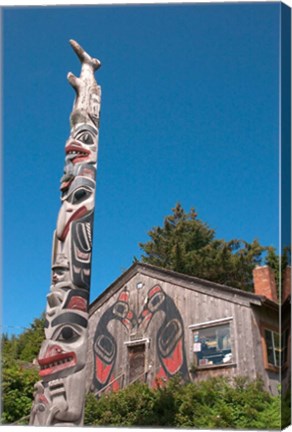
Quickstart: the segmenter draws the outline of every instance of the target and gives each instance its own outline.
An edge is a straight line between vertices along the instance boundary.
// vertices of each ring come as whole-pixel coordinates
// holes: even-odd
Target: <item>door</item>
[[[129,369],[129,383],[132,383],[133,381],[140,380],[144,381],[145,365],[145,344],[142,344],[138,345],[128,346]]]

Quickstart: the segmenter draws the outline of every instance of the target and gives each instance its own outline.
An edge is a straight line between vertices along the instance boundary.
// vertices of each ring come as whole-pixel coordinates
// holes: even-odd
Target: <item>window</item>
[[[264,335],[266,355],[267,363],[266,367],[269,367],[271,365],[278,368],[280,365],[283,366],[288,362],[289,329],[287,328],[282,332],[281,337],[282,340],[280,342],[280,334],[274,330],[269,329],[265,328],[264,331]]]
[[[267,359],[268,364],[279,367],[280,363],[280,342],[279,333],[276,332],[271,330],[265,329],[264,332],[264,336],[266,345],[266,349]]]
[[[287,328],[283,331],[282,335],[282,339],[281,346],[282,350],[281,363],[282,366],[288,363],[289,344],[289,328]]]
[[[193,349],[195,364],[199,367],[222,365],[227,365],[233,362],[230,329],[230,322],[216,325],[211,325],[193,329]]]

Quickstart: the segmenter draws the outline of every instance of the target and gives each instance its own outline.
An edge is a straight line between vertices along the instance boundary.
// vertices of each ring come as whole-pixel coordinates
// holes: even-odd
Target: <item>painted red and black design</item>
[[[189,378],[186,358],[184,338],[184,329],[182,317],[173,299],[163,291],[160,285],[156,285],[149,290],[146,303],[141,312],[138,321],[140,326],[144,326],[146,331],[154,315],[160,311],[163,312],[163,318],[156,334],[156,347],[160,363],[160,370],[155,378],[160,378],[164,371],[165,377],[170,377],[180,372],[183,379],[187,380]]]
[[[178,373],[179,373],[185,381],[189,379],[185,349],[184,332],[183,320],[179,311],[173,299],[162,289],[160,285],[156,285],[147,291],[147,295],[143,297],[144,306],[138,311],[139,307],[132,306],[138,302],[130,300],[130,292],[124,289],[120,294],[116,302],[104,312],[98,322],[94,337],[93,346],[94,363],[93,382],[96,394],[99,395],[103,389],[110,387],[112,390],[112,384],[119,388],[118,381],[115,381],[115,376],[120,375],[121,370],[117,373],[115,368],[118,349],[127,349],[125,344],[119,344],[119,336],[110,332],[109,329],[112,320],[119,320],[122,324],[129,340],[131,335],[139,334],[139,337],[152,341],[155,346],[149,346],[150,351],[156,349],[159,364],[155,366],[156,373],[149,384],[154,386],[162,379],[167,379]],[[159,323],[151,326],[151,324],[156,314],[160,316]]]
[[[119,383],[115,379],[113,372],[117,355],[117,343],[115,337],[109,332],[108,327],[109,323],[113,320],[119,320],[128,332],[137,327],[137,319],[135,313],[130,309],[129,302],[129,293],[127,290],[123,290],[114,304],[106,310],[100,319],[95,333],[93,349],[94,355],[94,371],[93,382],[94,386],[97,391],[101,390],[110,383],[113,383],[115,390],[119,389]]]

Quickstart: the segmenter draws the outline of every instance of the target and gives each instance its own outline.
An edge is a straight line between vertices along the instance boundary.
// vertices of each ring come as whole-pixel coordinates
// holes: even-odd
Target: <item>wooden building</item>
[[[267,266],[255,268],[254,273],[255,293],[250,293],[237,289],[145,264],[135,263],[104,291],[90,306],[88,359],[87,370],[87,388],[99,395],[106,390],[117,390],[137,380],[142,380],[154,387],[158,382],[179,373],[187,380],[200,380],[212,376],[222,375],[228,377],[243,375],[252,378],[261,377],[267,390],[274,394],[278,393],[280,359],[279,334],[279,307],[276,295],[276,288],[272,272]],[[283,364],[287,361],[282,355]]]

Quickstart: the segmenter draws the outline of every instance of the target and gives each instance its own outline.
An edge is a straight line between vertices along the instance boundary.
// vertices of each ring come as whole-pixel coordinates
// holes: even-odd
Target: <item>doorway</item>
[[[142,344],[129,346],[128,347],[129,370],[129,383],[131,383],[135,381],[144,381],[145,379],[145,343]]]

